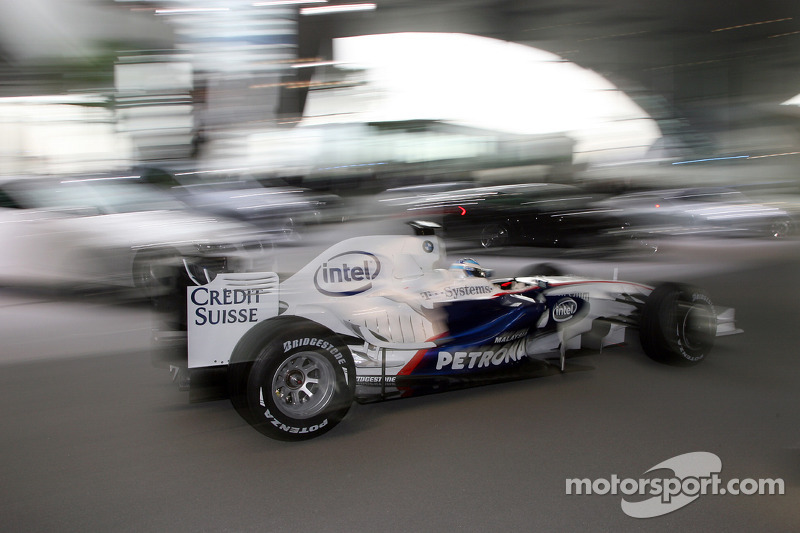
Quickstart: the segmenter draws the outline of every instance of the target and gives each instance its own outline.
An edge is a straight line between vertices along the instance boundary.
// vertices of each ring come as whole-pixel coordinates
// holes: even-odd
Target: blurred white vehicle
[[[215,216],[246,222],[290,241],[299,240],[307,227],[318,223],[341,222],[346,215],[341,197],[336,195],[316,192],[306,188],[291,186],[279,179],[259,178],[258,173],[243,169],[208,171],[202,171],[141,165],[132,169],[138,176],[138,181],[149,186],[156,187],[196,210]]]
[[[271,246],[255,228],[240,223],[191,213],[181,204],[157,191],[126,182],[126,176],[106,176],[98,178],[56,178],[26,177],[0,180],[0,283],[45,286],[68,285],[74,287],[108,286],[138,288],[144,296],[153,297],[173,294],[187,283],[208,282],[216,273],[249,271],[271,265]]]
[[[631,231],[661,235],[709,235],[783,238],[793,234],[795,230],[795,222],[788,212],[774,206],[756,202],[737,190],[723,187],[695,188],[646,191],[620,195],[600,201],[596,205],[620,210],[619,216],[629,224]]]

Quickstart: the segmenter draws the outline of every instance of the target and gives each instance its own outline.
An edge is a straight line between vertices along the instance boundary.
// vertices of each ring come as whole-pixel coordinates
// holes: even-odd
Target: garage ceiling
[[[377,0],[377,11],[322,17],[302,17],[300,27],[300,55],[330,55],[330,39],[360,34],[416,31],[429,32],[461,32],[518,42],[553,52],[584,67],[597,71],[631,94],[649,95],[642,104],[654,115],[669,113],[690,118],[700,128],[715,129],[765,108],[770,109],[800,92],[800,3],[795,0],[744,1],[740,0],[606,0],[446,0],[435,2],[419,0]]]

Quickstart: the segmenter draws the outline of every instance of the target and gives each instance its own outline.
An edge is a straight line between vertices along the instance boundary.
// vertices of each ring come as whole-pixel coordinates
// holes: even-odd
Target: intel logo
[[[352,251],[342,253],[330,258],[321,265],[314,274],[314,285],[319,292],[328,296],[350,296],[364,292],[372,288],[372,281],[379,275],[381,268],[380,262],[374,254],[360,251]]]
[[[557,322],[562,322],[568,320],[574,316],[578,307],[576,301],[571,298],[563,298],[555,304],[552,310],[553,319]]]

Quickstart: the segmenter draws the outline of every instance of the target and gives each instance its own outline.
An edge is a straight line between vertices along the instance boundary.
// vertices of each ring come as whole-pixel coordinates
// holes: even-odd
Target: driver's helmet
[[[469,277],[478,277],[485,278],[491,274],[491,270],[481,267],[477,261],[471,258],[463,258],[451,265],[450,270],[459,273],[463,273],[464,276]]]

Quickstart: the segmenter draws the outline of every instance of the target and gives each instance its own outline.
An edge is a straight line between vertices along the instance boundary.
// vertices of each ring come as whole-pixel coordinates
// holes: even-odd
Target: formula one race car
[[[208,284],[189,287],[187,296],[188,360],[191,388],[203,382],[204,372],[225,370],[228,394],[237,411],[261,433],[280,440],[302,440],[322,435],[343,419],[353,401],[364,402],[402,397],[498,379],[520,379],[532,363],[564,370],[566,351],[583,347],[599,348],[623,342],[626,328],[638,328],[644,352],[657,361],[679,365],[695,365],[710,352],[715,336],[735,332],[732,308],[718,315],[708,295],[700,289],[672,283],[652,287],[638,283],[560,276],[544,271],[529,276],[488,280],[486,271],[470,259],[449,266],[434,224],[414,222],[416,235],[355,237],[334,245],[283,282],[276,273],[220,274]]]

